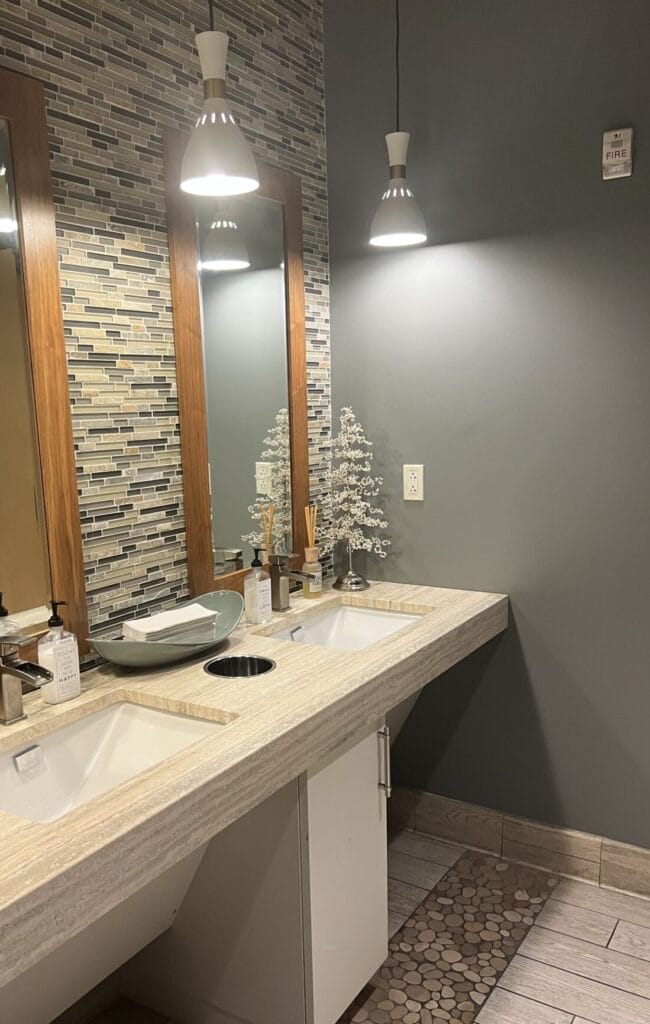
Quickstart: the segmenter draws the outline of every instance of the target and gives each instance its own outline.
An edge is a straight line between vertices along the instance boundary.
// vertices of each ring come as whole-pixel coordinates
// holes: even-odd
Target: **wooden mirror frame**
[[[38,80],[0,68],[0,116],[9,126],[22,275],[39,459],[52,597],[67,601],[65,619],[67,628],[77,636],[81,651],[85,651],[88,626],[76,471],[61,297],[54,208],[52,199],[44,87]]]
[[[197,266],[198,252],[193,199],[179,188],[181,165],[188,135],[170,128],[164,135],[164,152],[167,219],[180,428],[189,587],[191,597],[222,588],[242,591],[247,569],[215,577],[214,568],[205,390],[203,362],[201,300]],[[302,192],[299,179],[289,172],[258,162],[260,188],[253,194],[282,203],[283,212],[287,341],[288,393],[291,457],[292,519],[292,541],[295,552],[302,552],[307,543],[304,508],[309,502],[309,485],[304,284],[302,245]],[[300,565],[303,559],[299,557],[291,564]]]

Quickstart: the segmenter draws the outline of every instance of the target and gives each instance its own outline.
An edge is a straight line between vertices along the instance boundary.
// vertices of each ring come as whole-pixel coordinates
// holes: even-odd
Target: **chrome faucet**
[[[23,703],[23,694],[31,692],[41,687],[44,683],[52,680],[52,673],[40,665],[20,660],[17,653],[21,647],[34,642],[34,637],[17,635],[9,637],[0,637],[0,724],[10,725],[25,718]]]
[[[294,555],[286,554],[273,554],[269,555],[271,584],[272,609],[276,611],[287,611],[290,607],[289,592],[289,581],[292,579],[300,581],[317,580],[317,575],[303,571],[289,569],[289,560]]]

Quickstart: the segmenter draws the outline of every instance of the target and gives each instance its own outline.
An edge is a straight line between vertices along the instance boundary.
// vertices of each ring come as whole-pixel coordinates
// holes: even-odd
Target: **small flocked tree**
[[[279,410],[275,418],[275,426],[270,428],[262,444],[261,460],[270,463],[268,494],[258,494],[253,505],[249,506],[249,512],[253,521],[259,524],[259,529],[242,536],[242,541],[254,547],[261,547],[264,543],[262,524],[264,511],[272,502],[275,506],[271,539],[275,547],[284,551],[292,528],[290,442],[288,409],[284,408]]]
[[[339,433],[333,439],[333,461],[330,475],[331,497],[331,544],[342,542],[346,546],[350,571],[352,571],[352,552],[358,550],[370,551],[382,558],[386,556],[386,548],[391,544],[389,539],[367,531],[385,530],[388,526],[382,510],[372,504],[370,500],[378,495],[383,482],[382,478],[371,474],[373,455],[371,449],[373,444],[367,438],[351,407],[341,409]]]

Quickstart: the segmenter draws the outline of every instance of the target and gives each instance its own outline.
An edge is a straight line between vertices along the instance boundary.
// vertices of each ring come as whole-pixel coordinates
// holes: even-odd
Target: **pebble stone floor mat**
[[[339,1024],[393,1024],[472,1024],[559,880],[544,872],[474,852],[465,852],[443,877],[390,941],[388,958],[371,981],[340,1020]]]

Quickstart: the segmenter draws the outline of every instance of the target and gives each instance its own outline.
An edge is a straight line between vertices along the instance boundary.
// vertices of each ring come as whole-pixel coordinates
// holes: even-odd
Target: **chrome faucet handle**
[[[271,553],[269,556],[269,563],[271,566],[284,567],[288,564],[291,559],[297,557],[294,553]]]

